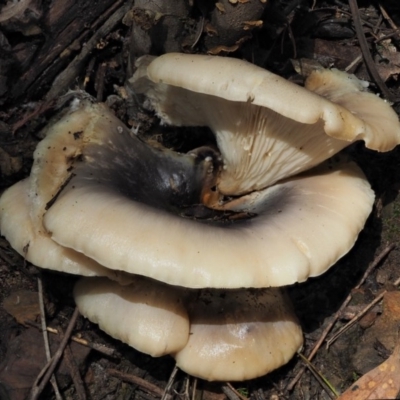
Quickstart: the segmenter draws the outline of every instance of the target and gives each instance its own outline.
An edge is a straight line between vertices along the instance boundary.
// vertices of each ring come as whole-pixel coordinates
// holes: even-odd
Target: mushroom
[[[399,124],[388,107],[379,105],[394,124],[393,128],[380,127],[365,117],[342,107],[353,95],[382,101],[362,91],[350,78],[351,90],[341,86],[341,92],[334,94],[343,105],[337,105],[326,99],[268,73],[259,75],[260,69],[237,60],[223,72],[229,77],[219,85],[226,95],[220,98],[209,93],[194,93],[170,83],[179,76],[173,70],[164,75],[178,59],[186,66],[196,60],[193,70],[207,66],[220,67],[223,60],[168,55],[150,62],[143,58],[133,85],[148,96],[159,114],[169,123],[210,126],[216,135],[225,168],[218,169],[215,155],[211,150],[181,154],[165,149],[156,149],[143,142],[119,121],[106,106],[83,99],[74,101],[66,115],[49,127],[46,137],[38,147],[30,179],[22,185],[29,188],[22,210],[30,219],[35,230],[61,248],[83,255],[106,269],[131,274],[119,277],[121,284],[134,283],[124,288],[105,279],[79,282],[74,294],[82,312],[114,336],[155,355],[173,353],[182,369],[206,379],[248,379],[265,373],[287,361],[302,344],[301,332],[286,297],[276,287],[292,284],[322,274],[352,247],[372,208],[374,194],[361,170],[352,162],[331,160],[317,166],[354,140],[363,139],[370,148],[391,149],[399,138]],[[209,211],[212,218],[197,219],[188,217],[187,208],[209,198],[215,183],[222,196],[223,204],[209,202],[218,210]],[[152,317],[152,339],[149,346],[139,332],[132,337],[123,321],[128,312],[135,316],[140,331],[147,315],[156,315],[164,328],[159,328]],[[0,225],[3,235],[18,219],[8,200],[0,210]],[[204,88],[216,86],[200,75],[190,80],[193,87]],[[310,107],[291,108],[305,96]],[[176,340],[169,334],[179,325],[183,333]],[[212,346],[206,341],[207,332],[218,338]],[[264,94],[268,89],[276,95],[274,101]],[[275,354],[262,361],[261,351]],[[256,361],[241,356],[247,352],[256,356]],[[202,362],[189,363],[197,352]],[[112,303],[118,304],[118,312],[109,311]],[[158,292],[169,307],[159,304]],[[260,131],[265,125],[270,130],[268,135]],[[238,80],[250,85],[246,90]],[[221,355],[220,363],[216,362],[216,353]],[[233,70],[242,75],[233,77]],[[128,304],[130,312],[122,311]],[[284,343],[276,344],[278,336]],[[284,110],[278,115],[278,105]]]
[[[67,272],[73,274],[89,276],[107,276],[111,279],[119,280],[121,273],[105,268],[83,254],[61,246],[56,243],[33,223],[30,214],[32,207],[29,194],[29,178],[19,182],[4,192],[0,199],[0,233],[5,236],[14,249],[27,260],[42,268],[54,270],[61,272]]]
[[[293,354],[302,347],[302,331],[290,305],[290,301],[282,290],[277,288],[249,290],[202,290],[189,304],[190,335],[186,346],[174,355],[178,367],[190,374],[209,381],[241,381],[264,375],[286,363],[292,358]]]
[[[319,164],[356,140],[363,140],[368,148],[380,151],[392,150],[400,141],[400,125],[396,113],[381,99],[366,91],[365,84],[353,76],[334,70],[319,70],[311,74],[303,88],[252,64],[237,59],[187,54],[170,53],[156,58],[148,56],[138,61],[138,69],[129,82],[136,93],[144,93],[163,122],[179,126],[209,126],[214,133],[223,158],[224,166],[219,178],[218,189],[221,194],[236,196],[265,188],[275,183]]]
[[[186,345],[189,337],[189,320],[186,309],[183,303],[184,297],[184,289],[170,286],[137,276],[129,280],[127,285],[123,286],[106,278],[84,278],[77,283],[74,289],[74,298],[81,313],[93,322],[99,324],[100,328],[112,336],[126,343],[140,351],[156,357],[177,352]]]
[[[210,381],[219,380],[245,380],[263,375],[286,363],[302,345],[302,331],[287,297],[280,289],[240,290],[188,290],[141,277],[135,277],[128,286],[122,286],[105,278],[84,278],[77,283],[74,290],[75,301],[81,313],[113,337],[118,339],[141,351],[156,357],[171,353],[175,357],[178,367],[193,375]]]
[[[60,246],[75,250],[109,269],[146,276],[169,284],[193,288],[225,288],[282,286],[304,281],[309,277],[320,275],[352,247],[371,209],[374,196],[362,172],[353,164],[328,165],[253,193],[227,204],[235,214],[247,216],[233,223],[231,218],[197,221],[183,217],[182,207],[199,202],[205,181],[210,181],[212,162],[207,155],[202,161],[191,156],[153,149],[134,136],[105,106],[84,101],[78,106],[74,106],[70,113],[52,127],[35,154],[35,161],[30,180],[34,226],[44,224],[44,233]],[[84,120],[82,125],[75,123]]]
[[[54,241],[84,254],[109,268],[149,277],[169,284],[193,288],[225,288],[282,286],[304,281],[311,276],[317,276],[323,273],[352,247],[372,208],[374,195],[361,171],[353,164],[341,164],[333,170],[326,166],[247,196],[245,203],[233,211],[248,213],[251,217],[234,222],[221,220],[198,222],[148,205],[121,194],[106,172],[95,176],[90,168],[85,171],[85,162],[74,169],[76,174],[63,189],[44,216],[44,224]],[[120,170],[120,165],[115,164],[115,182]],[[105,151],[102,155],[102,167],[108,157]],[[66,229],[67,220],[73,229]]]

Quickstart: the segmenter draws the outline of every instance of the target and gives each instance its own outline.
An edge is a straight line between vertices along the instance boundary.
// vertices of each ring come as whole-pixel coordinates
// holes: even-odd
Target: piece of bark
[[[43,33],[42,37],[42,43],[30,65],[12,84],[11,95],[14,100],[19,99],[28,93],[32,93],[37,97],[43,96],[43,91],[48,87],[60,71],[64,69],[71,59],[104,21],[108,15],[107,10],[114,6],[115,0],[83,0],[78,2],[71,0],[52,0],[48,6],[41,25]]]

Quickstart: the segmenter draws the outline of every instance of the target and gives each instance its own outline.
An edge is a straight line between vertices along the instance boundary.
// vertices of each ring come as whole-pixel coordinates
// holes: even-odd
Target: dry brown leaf
[[[370,371],[359,379],[336,400],[365,400],[388,399],[395,399],[400,391],[400,341],[395,348],[392,355],[384,362],[377,367]]]
[[[25,325],[27,321],[35,321],[40,312],[38,300],[38,293],[24,290],[20,290],[11,294],[11,295],[4,300],[3,305],[4,309],[17,320],[18,323]]]

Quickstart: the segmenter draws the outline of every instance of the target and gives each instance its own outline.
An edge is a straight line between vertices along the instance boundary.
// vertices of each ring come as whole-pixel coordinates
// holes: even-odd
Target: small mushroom
[[[155,58],[147,57],[139,62],[138,70],[130,81],[133,88],[137,93],[144,93],[163,122],[179,126],[209,126],[214,133],[225,165],[219,177],[218,190],[224,195],[238,195],[262,189],[275,183],[319,164],[356,140],[364,140],[367,147],[380,151],[388,151],[400,143],[400,124],[396,114],[386,102],[367,91],[364,84],[353,76],[337,71],[322,70],[312,73],[303,88],[252,64],[237,59],[197,55],[171,53]]]
[[[158,357],[178,351],[186,345],[189,337],[189,320],[184,302],[184,290],[140,277],[131,277],[127,285],[123,286],[106,278],[84,278],[77,283],[74,290],[74,297],[80,312],[113,337],[118,339],[142,352]]]
[[[190,374],[210,381],[219,380],[244,380],[261,376],[286,363],[301,346],[303,341],[301,329],[287,297],[280,289],[240,290],[188,290],[141,277],[132,277],[130,285],[122,286],[105,278],[84,278],[77,283],[74,290],[74,298],[81,313],[110,335],[139,350],[155,357],[170,354],[174,356],[179,367]]]
[[[184,348],[177,352],[174,356],[177,362],[177,366],[192,375],[211,381],[219,380],[224,381],[241,381],[264,375],[286,363],[290,360],[295,352],[299,350],[303,342],[301,329],[287,297],[280,289],[274,289],[244,290],[202,290],[189,306],[190,334],[188,342]]]

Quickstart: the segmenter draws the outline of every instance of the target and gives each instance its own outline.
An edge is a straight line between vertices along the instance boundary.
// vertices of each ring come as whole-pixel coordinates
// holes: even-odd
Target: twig
[[[237,390],[228,382],[226,384],[236,395],[237,396],[242,400],[247,400],[249,399],[245,396],[244,396]]]
[[[54,102],[52,101],[40,101],[38,102],[37,102],[35,107],[33,111],[29,111],[22,116],[16,123],[12,125],[12,134],[14,135],[16,132],[18,130],[23,126],[33,119],[38,117],[40,116],[54,106]]]
[[[336,399],[339,395],[335,389],[330,383],[315,367],[307,358],[302,355],[303,354],[298,353],[299,357],[301,358],[305,365],[310,371],[314,376],[326,392],[331,399]]]
[[[105,346],[106,345],[95,343],[89,342],[88,340],[75,336],[71,336],[70,340],[90,348],[103,354],[110,357],[115,357],[116,355],[116,350]],[[58,335],[59,333],[57,329],[50,327],[46,327],[47,332]],[[32,321],[27,320],[26,323],[27,324],[34,327],[40,330],[40,326]]]
[[[70,373],[73,383],[75,387],[76,393],[79,400],[86,400],[86,395],[84,385],[77,366],[75,361],[69,343],[65,349],[64,354],[66,363]],[[63,332],[60,332],[60,337],[62,338],[64,337]]]
[[[124,373],[114,369],[107,369],[107,373],[110,375],[120,379],[123,381],[132,383],[137,385],[151,394],[161,398],[162,397],[164,392],[163,389],[162,389],[155,385],[141,378],[131,374]]]
[[[184,392],[180,393],[175,390],[173,391],[176,393],[180,400],[190,400],[190,376],[186,375],[183,382],[183,391]]]
[[[348,0],[357,36],[361,49],[366,66],[371,78],[377,85],[385,98],[390,101],[394,103],[394,98],[383,81],[379,74],[377,70],[373,59],[369,50],[368,44],[365,37],[362,26],[358,8],[356,0]]]
[[[87,42],[80,52],[68,66],[64,71],[60,73],[53,83],[51,88],[46,96],[46,100],[50,100],[55,98],[58,96],[70,86],[97,44],[99,40],[109,34],[113,28],[117,25],[129,9],[131,5],[131,1],[126,2],[112,14],[110,18],[101,26]]]
[[[222,389],[223,393],[227,396],[229,400],[240,400],[240,398],[236,393],[236,391],[232,390],[229,386],[225,385],[222,385]]]
[[[205,17],[206,16],[202,15],[200,21],[200,26],[197,30],[197,31],[194,42],[193,43],[190,47],[193,50],[199,41],[202,35],[204,30],[205,21]]]
[[[388,22],[392,29],[398,32],[399,30],[397,26],[390,17],[384,8],[381,4],[378,4],[378,5],[383,16]]]
[[[293,31],[291,27],[291,22],[287,22],[288,36],[290,40],[292,46],[293,52],[293,59],[297,59],[297,49],[295,35],[294,37]]]
[[[387,246],[374,260],[370,266],[366,270],[357,286],[356,285],[355,289],[359,289],[369,275],[391,251],[396,247],[395,244],[390,244],[392,245]],[[351,294],[348,296],[350,297],[348,303],[351,299]]]
[[[382,299],[387,292],[387,290],[384,290],[371,302],[354,317],[344,326],[330,338],[327,342],[327,348],[342,334],[346,331],[358,320],[369,310],[377,303]],[[396,286],[400,285],[400,278],[394,282],[394,286]]]
[[[75,325],[77,318],[79,314],[78,308],[75,308],[74,312],[72,316],[66,331],[65,335],[52,359],[40,373],[39,376],[45,375],[42,378],[39,385],[34,385],[32,388],[28,398],[30,400],[37,400],[45,387],[59,362],[65,348],[71,335],[71,333]]]
[[[96,75],[95,80],[95,88],[97,92],[96,98],[98,102],[101,102],[103,99],[104,88],[106,71],[107,71],[107,63],[103,62],[99,65]]]
[[[400,32],[398,29],[397,31],[393,31],[390,33],[379,38],[375,40],[375,44],[377,44],[381,42],[391,38],[395,36],[400,36]]]
[[[361,54],[357,56],[344,70],[346,72],[348,72],[356,65],[362,60],[362,56]]]
[[[47,333],[44,302],[43,295],[43,286],[42,281],[39,275],[37,279],[38,281],[38,291],[39,303],[40,313],[41,325],[43,337],[46,359],[49,362],[51,359],[51,354],[48,336]],[[51,374],[50,382],[54,390],[55,395],[57,400],[62,400],[62,397],[59,391],[55,375]]]
[[[382,15],[380,15],[376,24],[375,25],[375,26],[372,31],[375,36],[377,35],[377,33],[380,29],[380,27],[382,23],[383,18]]]
[[[197,378],[194,378],[193,381],[192,389],[192,393],[191,400],[195,400],[196,399],[196,395],[197,385],[198,381]]]
[[[330,323],[326,327],[322,333],[319,339],[308,356],[308,361],[311,361],[321,346],[325,339],[328,334],[331,330],[342,313],[352,299],[352,294],[350,293],[344,301],[342,305],[334,315]],[[368,276],[391,251],[396,247],[392,244],[388,246],[378,255],[367,269],[359,282],[354,289],[360,288],[363,283]],[[291,391],[294,387],[301,377],[305,370],[305,367],[303,367],[286,387],[286,390]]]
[[[116,350],[108,347],[102,344],[94,343],[88,341],[88,340],[75,336],[71,336],[71,340],[75,342],[90,348],[101,353],[110,357],[116,357]],[[54,328],[55,333],[59,333]]]
[[[176,377],[176,375],[178,371],[179,370],[177,366],[175,365],[173,370],[170,376],[166,386],[163,393],[162,398],[161,400],[166,400],[168,396],[169,398],[170,391],[172,387]]]

